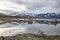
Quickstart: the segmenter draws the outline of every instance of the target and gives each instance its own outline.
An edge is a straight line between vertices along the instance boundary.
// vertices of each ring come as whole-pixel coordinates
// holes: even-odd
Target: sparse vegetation
[[[6,37],[1,36],[0,39],[1,40],[60,40],[60,36],[48,36],[44,34],[42,33],[44,32],[38,31],[38,33],[41,33],[37,35],[37,34],[28,33],[24,34],[20,34],[13,36],[4,36]]]
[[[0,40],[60,40],[60,36],[41,36],[29,33],[27,34],[19,34],[15,36],[10,36],[2,37],[4,36],[0,37]]]

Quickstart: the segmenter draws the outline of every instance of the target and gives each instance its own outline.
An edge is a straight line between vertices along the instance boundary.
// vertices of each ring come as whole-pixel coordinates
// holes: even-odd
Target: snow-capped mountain
[[[40,13],[40,14],[27,12],[18,12],[10,10],[2,10],[2,12],[6,12],[4,14],[11,16],[15,16],[26,17],[30,16],[34,17],[43,18],[60,18],[60,13]]]
[[[2,14],[5,14],[9,16],[15,16],[26,17],[31,16],[35,17],[35,14],[34,13],[24,12],[20,12],[9,10],[0,10],[5,13]]]
[[[60,18],[60,14],[54,13],[48,13],[40,14],[28,13],[22,13],[17,12],[9,14],[11,16],[16,16],[27,17],[29,16],[41,18]]]
[[[33,16],[34,18],[35,14],[31,13],[26,13],[22,12],[24,13],[15,12],[15,13],[8,14],[11,16],[19,16],[24,17]]]
[[[60,18],[60,14],[54,13],[43,13],[45,14],[40,14],[36,15],[36,17],[41,18]]]

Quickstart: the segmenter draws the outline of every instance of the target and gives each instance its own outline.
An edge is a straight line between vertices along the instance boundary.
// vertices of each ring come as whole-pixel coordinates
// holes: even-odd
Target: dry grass
[[[1,35],[0,40],[60,40],[60,36],[56,35],[57,36],[54,36],[50,35],[52,36],[47,36],[43,35],[43,36],[38,35],[29,33],[25,34],[20,34],[13,36],[8,36],[4,37],[2,36]]]

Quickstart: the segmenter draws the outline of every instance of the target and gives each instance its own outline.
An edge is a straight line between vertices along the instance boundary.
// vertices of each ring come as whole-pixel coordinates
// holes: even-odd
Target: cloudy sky
[[[44,13],[51,12],[60,13],[60,0],[0,0],[0,11],[3,10],[10,10],[20,12],[26,12],[39,13]]]

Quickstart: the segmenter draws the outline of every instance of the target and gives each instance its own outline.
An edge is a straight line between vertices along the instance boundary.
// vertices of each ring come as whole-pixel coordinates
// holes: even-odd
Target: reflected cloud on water
[[[5,32],[10,32],[10,33],[8,33],[10,36],[11,34],[13,35],[13,34],[20,34],[20,33],[37,33],[38,30],[40,30],[45,33],[43,33],[48,35],[60,35],[60,21],[57,21],[57,25],[55,26],[51,24],[50,21],[42,20],[42,21],[33,21],[33,23],[32,24],[28,24],[28,22],[25,21],[20,21],[20,22],[6,22],[6,23],[0,24],[0,28],[1,30],[5,30]],[[4,33],[3,31],[0,32]],[[22,31],[24,29],[24,31]],[[7,33],[5,33],[7,35]],[[8,30],[10,30],[8,31]],[[7,29],[7,30],[6,30]],[[21,29],[21,30],[20,29]],[[14,31],[13,30],[14,30]],[[10,31],[11,31],[11,32]],[[1,33],[0,33],[1,34]]]

